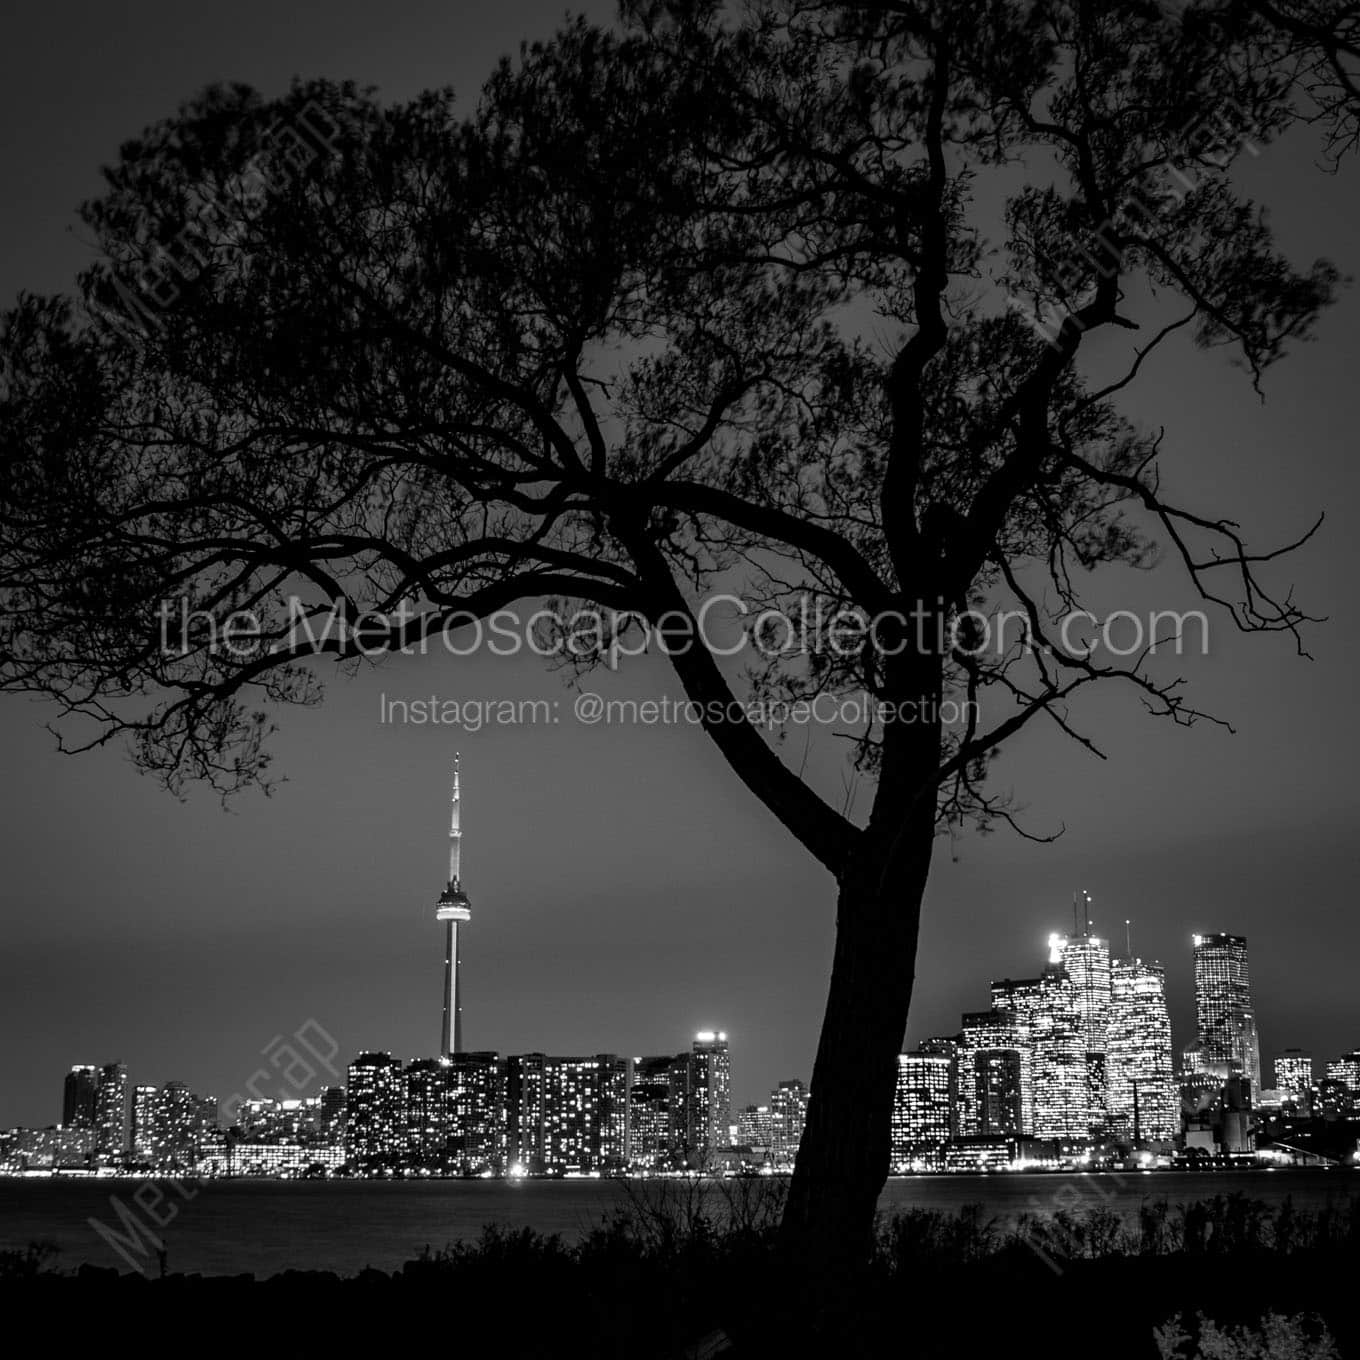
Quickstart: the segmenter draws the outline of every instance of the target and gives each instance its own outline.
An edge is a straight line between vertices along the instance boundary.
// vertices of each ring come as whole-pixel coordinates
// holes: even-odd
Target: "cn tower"
[[[456,752],[454,761],[449,838],[449,880],[436,905],[436,920],[446,924],[444,996],[440,1054],[443,1059],[462,1052],[462,1012],[459,926],[471,920],[470,902],[461,885],[460,872],[460,854],[461,846],[459,757]]]

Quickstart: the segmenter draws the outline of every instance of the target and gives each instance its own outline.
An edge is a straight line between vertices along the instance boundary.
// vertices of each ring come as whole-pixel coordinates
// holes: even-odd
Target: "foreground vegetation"
[[[11,1317],[24,1309],[126,1302],[165,1318],[231,1315],[256,1321],[344,1316],[346,1330],[386,1326],[429,1299],[451,1313],[461,1344],[483,1343],[500,1356],[662,1357],[844,1355],[952,1356],[983,1349],[1014,1355],[1091,1353],[1168,1360],[1192,1357],[1324,1357],[1360,1354],[1360,1332],[1347,1291],[1360,1259],[1360,1198],[1315,1210],[1266,1204],[1237,1193],[1187,1205],[1150,1200],[1131,1218],[1103,1206],[1002,1221],[971,1205],[954,1214],[911,1208],[880,1221],[871,1265],[852,1279],[813,1278],[778,1242],[782,1192],[768,1183],[650,1183],[639,1186],[628,1207],[594,1226],[575,1243],[534,1231],[488,1225],[478,1239],[424,1250],[395,1274],[368,1269],[349,1279],[326,1272],[289,1271],[269,1279],[172,1275],[157,1280],[87,1266],[63,1273],[46,1247],[0,1253],[0,1304]]]

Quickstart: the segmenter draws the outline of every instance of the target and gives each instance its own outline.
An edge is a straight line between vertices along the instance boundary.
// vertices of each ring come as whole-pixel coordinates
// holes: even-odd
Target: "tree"
[[[3,325],[3,682],[60,704],[70,749],[119,737],[174,791],[202,779],[227,792],[267,779],[271,707],[319,699],[313,652],[350,662],[428,640],[526,600],[562,602],[546,630],[576,665],[596,663],[618,638],[647,629],[733,770],[836,881],[837,933],[827,1006],[784,1227],[817,1262],[842,1265],[862,1256],[888,1166],[890,1107],[914,977],[921,900],[938,831],[1015,815],[984,777],[999,746],[1040,719],[1084,743],[1069,702],[1090,685],[1119,682],[1172,722],[1199,716],[1147,656],[1086,655],[1062,630],[1089,571],[1105,563],[1147,564],[1161,542],[1200,594],[1246,631],[1285,631],[1298,643],[1304,612],[1261,577],[1261,554],[1225,518],[1169,502],[1156,472],[1160,438],[1122,412],[1147,357],[1182,331],[1202,347],[1232,347],[1253,382],[1308,330],[1337,283],[1329,264],[1298,271],[1276,251],[1262,212],[1233,188],[1231,164],[1296,119],[1287,80],[1252,61],[1258,38],[1145,5],[770,2],[728,26],[714,3],[629,8],[615,34],[577,23],[495,72],[474,114],[460,121],[447,91],[388,107],[354,86],[304,82],[275,102],[242,87],[214,88],[122,150],[105,195],[82,210],[103,252],[72,298],[21,297]],[[783,759],[742,707],[748,697],[796,702],[863,692],[872,700],[851,751],[873,794],[863,821],[827,801]],[[717,656],[703,627],[705,593],[740,581],[751,648],[736,664]],[[1093,344],[1115,355],[1133,331],[1123,376],[1101,383],[1081,367]],[[765,607],[797,619],[804,644],[790,648]],[[598,610],[598,628],[581,631],[566,601]],[[1002,610],[1028,627],[996,645]]]
[[[1201,21],[1237,50],[1254,50],[1300,97],[1300,116],[1322,127],[1327,153],[1334,165],[1360,144],[1360,6],[1347,0],[1229,0],[1220,12],[1211,6]]]

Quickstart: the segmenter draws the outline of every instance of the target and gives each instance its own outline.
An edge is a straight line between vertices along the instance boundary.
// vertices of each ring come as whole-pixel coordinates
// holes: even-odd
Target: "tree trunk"
[[[913,988],[921,906],[934,838],[932,805],[913,814],[891,853],[880,857],[865,855],[842,876],[839,888],[836,940],[828,999],[812,1077],[810,1104],[782,1224],[783,1243],[814,1271],[834,1279],[850,1274],[866,1260],[870,1249],[877,1202],[889,1171],[891,1115],[900,1053]]]

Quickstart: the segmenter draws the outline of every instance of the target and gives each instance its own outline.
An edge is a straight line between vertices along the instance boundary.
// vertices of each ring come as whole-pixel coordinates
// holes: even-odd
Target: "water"
[[[56,1265],[67,1269],[84,1262],[126,1270],[134,1265],[156,1271],[154,1252],[133,1242],[126,1257],[91,1225],[91,1218],[130,1241],[113,1199],[147,1231],[161,1221],[170,1271],[269,1275],[288,1268],[323,1269],[352,1274],[367,1265],[393,1271],[424,1248],[475,1236],[491,1221],[574,1237],[627,1203],[628,1189],[611,1181],[325,1181],[221,1180],[185,1187],[192,1198],[183,1198],[170,1187],[140,1191],[136,1180],[0,1179],[0,1248],[23,1247],[34,1240],[54,1241],[61,1249]],[[1145,1201],[1165,1200],[1174,1206],[1237,1191],[1276,1205],[1290,1196],[1300,1208],[1315,1208],[1360,1194],[1360,1171],[1297,1171],[1218,1173],[1025,1174],[905,1177],[890,1179],[880,1202],[883,1209],[913,1206],[952,1212],[967,1204],[983,1204],[990,1215],[1006,1222],[1021,1214],[1107,1205],[1128,1214]]]

